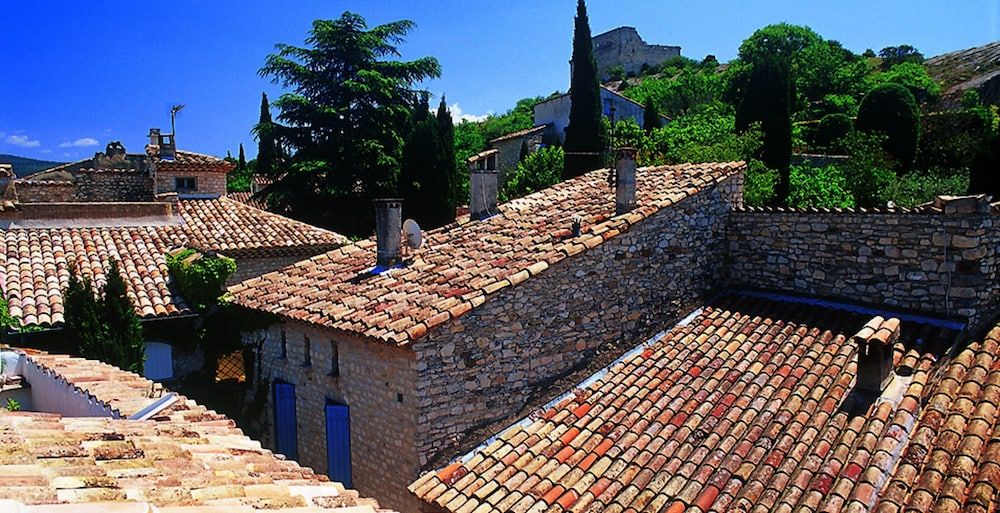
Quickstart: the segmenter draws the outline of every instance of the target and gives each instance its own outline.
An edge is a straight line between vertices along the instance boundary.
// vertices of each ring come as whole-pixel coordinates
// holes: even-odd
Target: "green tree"
[[[844,151],[842,140],[850,133],[853,127],[853,122],[846,114],[838,113],[825,115],[819,122],[815,135],[815,143],[818,147],[830,149],[834,151]]]
[[[415,108],[413,118],[413,127],[404,146],[402,165],[399,182],[399,191],[404,200],[404,210],[407,216],[415,218],[423,225],[429,228],[441,226],[454,220],[455,206],[453,202],[453,189],[452,178],[455,174],[453,150],[447,149],[441,129],[445,123],[436,116],[430,116],[428,99],[426,94]],[[445,106],[444,114],[450,117]]]
[[[736,130],[745,131],[756,123],[760,123],[764,138],[761,150],[761,159],[766,166],[779,172],[774,201],[783,205],[789,191],[789,169],[792,145],[791,102],[791,87],[789,62],[783,58],[776,56],[770,58],[762,57],[755,60],[746,84],[744,94],[736,113]]]
[[[924,62],[924,55],[911,45],[901,45],[899,46],[892,46],[886,47],[879,51],[878,55],[882,60],[882,68],[887,70],[896,65],[906,62],[920,64]]]
[[[921,64],[914,62],[904,62],[893,66],[886,71],[870,76],[867,82],[871,88],[887,83],[894,83],[899,84],[907,88],[919,103],[936,100],[940,96],[941,87],[927,72],[926,68]]]
[[[239,148],[237,164],[237,169],[242,171],[247,169],[247,165],[244,148],[242,143],[240,143]]]
[[[275,145],[270,107],[266,92],[263,92],[261,102],[259,119],[257,125],[253,128],[258,141],[258,150],[256,171],[265,176],[271,176],[273,167],[275,164]]]
[[[594,57],[588,17],[584,0],[578,0],[573,44],[569,123],[565,131],[565,167],[563,173],[563,178],[572,178],[603,166],[604,138],[602,132],[600,93],[596,62]]]
[[[899,170],[908,171],[913,163],[920,135],[920,120],[917,102],[909,90],[899,84],[889,83],[875,87],[867,94],[861,103],[855,125],[857,130],[868,133],[880,133],[886,135],[884,148],[896,162]]]
[[[528,155],[511,173],[501,191],[501,200],[507,201],[536,192],[551,186],[559,182],[564,165],[565,155],[561,147],[546,147]]]
[[[276,53],[269,55],[259,73],[290,90],[273,103],[279,113],[271,131],[279,145],[291,149],[290,162],[278,176],[271,170],[275,182],[265,190],[269,205],[300,219],[353,235],[371,234],[373,223],[371,199],[394,192],[408,119],[417,95],[413,84],[440,75],[440,66],[435,58],[426,57],[411,61],[393,60],[400,55],[397,47],[414,26],[413,21],[401,20],[370,28],[360,15],[346,11],[339,19],[314,21],[305,48],[278,43]]]
[[[621,81],[625,79],[625,72],[624,68],[620,65],[616,65],[608,69],[607,72],[608,77],[613,81]]]
[[[112,260],[106,275],[108,279],[97,295],[89,278],[79,279],[71,267],[69,283],[64,295],[64,330],[68,343],[77,348],[81,356],[110,364],[131,372],[142,373],[145,356],[143,329],[132,302],[127,295],[125,282],[120,273],[118,261]]]
[[[651,98],[645,102],[643,117],[643,129],[648,133],[662,126],[662,121],[659,110]]]
[[[441,206],[448,209],[448,213],[442,212],[441,219],[450,222],[454,221],[456,208],[461,200],[458,170],[454,164],[456,151],[455,144],[455,130],[452,115],[446,101],[446,97],[442,94],[436,114],[436,118],[439,140],[439,153],[437,161],[438,172],[447,180],[447,202]]]

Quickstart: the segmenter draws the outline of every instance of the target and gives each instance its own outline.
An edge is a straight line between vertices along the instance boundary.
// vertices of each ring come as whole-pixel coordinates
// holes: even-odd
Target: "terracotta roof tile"
[[[665,511],[871,511],[887,482],[913,459],[904,453],[919,437],[918,409],[938,356],[922,351],[911,376],[896,378],[887,393],[875,401],[855,391],[857,337],[867,337],[897,346],[900,355],[911,349],[948,344],[957,333],[914,321],[904,322],[793,302],[781,302],[736,294],[717,299],[686,325],[679,325],[598,375],[586,386],[503,433],[464,462],[449,466],[450,475],[463,475],[460,480],[442,480],[439,474],[427,473],[409,488],[422,500],[452,511],[439,497],[466,493],[473,482],[481,489],[516,490],[525,482],[539,482],[518,499],[523,509],[547,511],[556,505],[562,510]],[[936,474],[924,484],[930,497],[962,504],[976,480],[975,462],[990,435],[986,423],[975,430],[955,424],[966,436],[949,441]],[[996,408],[975,409],[975,400],[962,405],[961,387],[955,382],[947,403],[965,419],[978,410],[993,420]],[[506,492],[485,497],[479,511],[500,513],[508,508]],[[530,447],[522,441],[525,433],[537,433]],[[978,380],[986,375],[963,370],[962,375]],[[940,435],[922,437],[939,445],[945,442]],[[924,450],[929,466],[938,460]],[[949,426],[944,416],[937,428]],[[901,505],[907,495],[896,493]],[[995,396],[1000,400],[1000,377]]]
[[[307,256],[339,246],[346,240],[343,236],[223,198],[208,200],[183,200],[178,203],[181,224],[120,227],[11,228],[2,231],[3,250],[0,254],[0,281],[12,315],[24,325],[54,326],[63,323],[62,293],[67,285],[70,265],[75,265],[80,273],[92,277],[97,285],[105,281],[104,273],[111,259],[117,259],[128,287],[128,293],[141,318],[168,317],[190,313],[189,307],[171,286],[165,258],[167,252],[178,247],[191,247],[205,251],[216,251],[236,258],[262,256]]]
[[[638,210],[615,217],[613,192],[606,182],[606,170],[595,171],[500,206],[500,214],[483,221],[464,220],[427,232],[423,248],[415,251],[408,265],[377,274],[370,273],[375,261],[375,240],[369,239],[350,244],[276,272],[238,284],[230,289],[237,304],[345,331],[352,331],[401,345],[425,335],[427,331],[484,303],[488,296],[544,271],[548,266],[603,243],[604,238],[594,233],[625,232],[632,225],[702,189],[710,187],[743,169],[743,163],[677,165],[640,169],[637,179]],[[583,234],[576,239],[551,235],[555,231],[567,229],[575,216],[583,220]]]
[[[175,158],[171,160],[159,159],[156,164],[158,170],[182,173],[185,172],[212,172],[227,173],[235,169],[236,164],[216,157],[177,149]]]
[[[245,436],[231,420],[182,397],[167,409],[144,421],[101,417],[71,418],[49,413],[0,411],[0,438],[6,448],[0,455],[0,508],[30,505],[25,511],[82,512],[117,512],[150,511],[150,505],[162,512],[193,513],[257,511],[261,509],[312,512],[372,513],[378,509],[377,503],[314,472],[261,447],[260,443]],[[124,416],[135,412],[152,402],[147,393],[155,386],[144,378],[98,362],[64,356],[31,354],[29,360],[49,374],[81,390],[103,404],[110,404]],[[51,503],[42,511],[30,506]]]

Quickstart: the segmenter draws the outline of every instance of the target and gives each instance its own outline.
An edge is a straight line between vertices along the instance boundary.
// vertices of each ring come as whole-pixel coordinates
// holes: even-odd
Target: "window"
[[[336,341],[331,341],[331,361],[330,376],[334,377],[338,377],[340,375],[339,362],[339,347]]]
[[[197,190],[197,182],[195,177],[175,177],[175,190],[178,192],[184,192],[193,191]]]
[[[307,335],[304,339],[304,357],[303,366],[308,367],[312,365],[311,356],[311,341]]]
[[[280,351],[280,359],[287,359],[287,335],[285,330],[281,330]]]
[[[160,380],[173,378],[172,358],[172,348],[168,343],[152,342],[145,342],[145,359],[143,365],[143,376],[152,380]]]

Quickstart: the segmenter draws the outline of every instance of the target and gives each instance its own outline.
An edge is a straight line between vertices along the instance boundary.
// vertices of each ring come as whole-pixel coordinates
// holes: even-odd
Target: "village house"
[[[3,272],[0,283],[12,322],[6,335],[22,345],[73,352],[77,349],[63,347],[59,329],[63,322],[63,296],[71,266],[100,286],[112,259],[117,260],[147,337],[146,376],[160,380],[177,378],[201,368],[204,359],[201,349],[191,344],[191,328],[197,314],[177,290],[167,268],[166,257],[171,251],[188,248],[210,255],[219,254],[235,259],[238,268],[231,282],[256,276],[340,246],[346,240],[343,236],[258,209],[226,197],[226,175],[234,165],[217,158],[175,149],[173,137],[153,128],[145,154],[128,154],[120,143],[109,144],[106,151],[86,160],[70,163],[7,182],[0,217],[0,238]]]
[[[742,200],[742,163],[663,166],[635,171],[634,151],[622,151],[617,175],[629,186],[609,188],[606,170],[595,171],[509,203],[497,205],[495,158],[472,163],[470,217],[427,233],[421,248],[400,248],[400,201],[379,202],[377,235],[229,288],[235,304],[276,315],[281,321],[262,332],[248,333],[245,338],[261,369],[255,372],[254,400],[264,401],[261,431],[266,444],[397,509],[414,512],[420,505],[405,488],[421,471],[468,448],[476,430],[517,413],[535,394],[546,394],[551,383],[617,342],[650,336],[688,305],[700,301],[722,277],[726,217]],[[350,417],[350,430],[331,427],[338,415]]]
[[[0,435],[4,444],[0,460],[0,510],[6,513],[214,513],[251,513],[262,510],[301,513],[374,513],[382,510],[378,503],[262,447],[260,443],[245,436],[233,421],[142,377],[96,361],[32,351],[6,349],[1,351],[0,392]]]

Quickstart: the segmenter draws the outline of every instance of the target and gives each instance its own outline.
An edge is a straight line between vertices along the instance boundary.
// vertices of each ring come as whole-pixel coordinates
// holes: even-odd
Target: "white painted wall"
[[[22,377],[31,387],[31,406],[34,411],[60,414],[65,417],[114,417],[110,408],[100,403],[90,396],[85,394],[60,377],[39,367],[27,357],[22,356],[22,362],[23,366]]]

